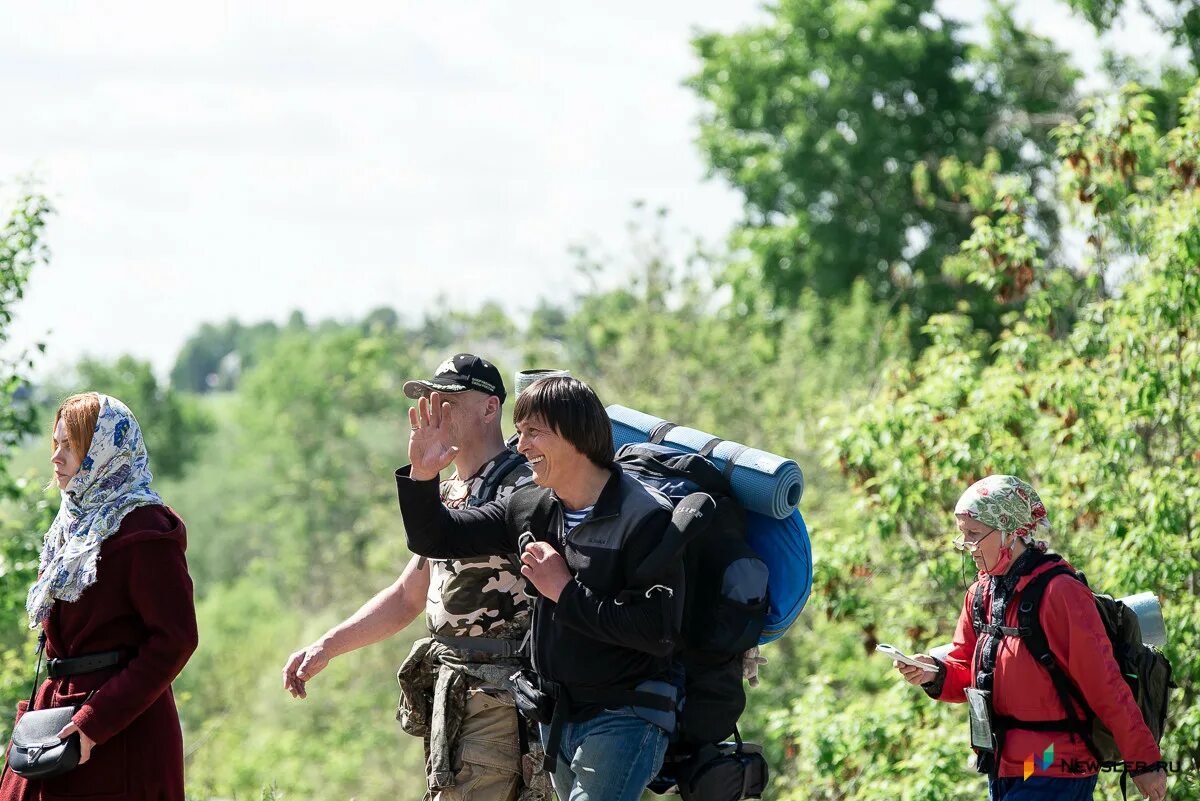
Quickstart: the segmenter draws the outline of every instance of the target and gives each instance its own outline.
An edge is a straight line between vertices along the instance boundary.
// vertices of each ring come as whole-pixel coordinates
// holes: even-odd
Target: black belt
[[[519,655],[522,642],[513,640],[505,639],[477,637],[463,637],[434,635],[433,639],[438,643],[459,651],[478,651],[502,657],[514,657]]]
[[[127,660],[125,651],[117,650],[71,658],[57,658],[48,660],[48,677],[54,679],[63,678],[69,676],[88,673],[123,665]]]

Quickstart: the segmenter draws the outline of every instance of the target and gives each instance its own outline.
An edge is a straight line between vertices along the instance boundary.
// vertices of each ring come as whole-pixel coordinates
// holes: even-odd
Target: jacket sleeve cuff
[[[554,612],[554,617],[564,621],[580,613],[579,604],[581,594],[586,598],[586,591],[573,576],[564,586],[559,595],[556,605]]]
[[[947,673],[947,669],[943,661],[935,659],[938,664],[937,670],[937,674],[933,680],[923,683],[921,687],[929,697],[939,700],[944,691],[944,686]]]
[[[113,737],[117,732],[107,730],[100,722],[94,708],[89,704],[85,704],[72,716],[72,721],[95,745],[101,745]]]
[[[398,481],[402,479],[407,482],[416,484],[431,483],[437,483],[440,477],[436,476],[432,478],[424,480],[414,479],[411,476],[412,465],[411,464],[398,468],[395,472],[395,477]]]

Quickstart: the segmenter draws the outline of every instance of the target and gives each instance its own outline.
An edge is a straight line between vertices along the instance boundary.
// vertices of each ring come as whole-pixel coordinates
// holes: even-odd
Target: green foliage
[[[1148,99],[1130,87],[1116,103],[1095,106],[1058,134],[1063,192],[1079,219],[1087,221],[1097,239],[1083,264],[1066,263],[1021,239],[1020,226],[991,230],[1001,256],[997,264],[968,248],[963,258],[977,263],[966,278],[993,291],[1012,258],[1033,263],[1045,289],[1035,294],[1022,312],[1012,314],[995,342],[980,334],[961,312],[931,318],[926,330],[932,343],[912,367],[892,372],[876,400],[844,423],[833,452],[860,492],[871,555],[861,581],[838,580],[855,574],[856,564],[841,557],[824,572],[823,597],[842,599],[830,612],[891,633],[906,630],[918,648],[946,639],[958,610],[949,602],[963,588],[948,552],[953,502],[971,482],[991,472],[1020,474],[1038,487],[1055,523],[1053,545],[1090,576],[1093,585],[1117,596],[1153,589],[1163,600],[1171,639],[1167,647],[1179,686],[1165,744],[1167,755],[1191,764],[1200,756],[1200,716],[1196,693],[1200,664],[1196,649],[1200,627],[1200,494],[1193,479],[1200,469],[1200,431],[1195,427],[1200,358],[1200,201],[1192,168],[1200,152],[1200,86],[1185,102],[1182,127],[1160,137],[1147,110]],[[1108,297],[1097,272],[1088,297],[1053,291],[1120,255],[1125,278],[1116,297]],[[1078,302],[1070,328],[1061,327],[1061,306]],[[934,624],[922,613],[933,603],[945,611]],[[886,590],[875,578],[889,574]]]
[[[205,324],[184,343],[171,372],[171,383],[174,389],[198,393],[203,393],[213,390],[229,390],[234,387],[242,371],[252,366],[262,352],[279,334],[279,327],[269,321],[245,327],[233,319],[221,325]]]
[[[334,661],[310,686],[307,700],[296,700],[283,690],[279,672],[288,653],[314,638],[336,621],[333,608],[313,617],[302,612],[291,598],[274,591],[264,570],[255,568],[239,579],[208,594],[197,607],[202,643],[175,687],[185,730],[188,790],[199,797],[257,797],[259,788],[271,787],[278,798],[392,798],[420,792],[422,772],[421,742],[402,734],[393,718],[398,690],[393,675],[413,638],[410,634]]]
[[[703,68],[689,83],[706,103],[699,143],[713,171],[727,180],[745,197],[745,219],[734,235],[734,244],[745,256],[730,275],[742,303],[793,306],[806,286],[822,296],[844,293],[861,277],[876,297],[889,298],[899,289],[915,301],[918,315],[951,307],[961,288],[944,285],[939,264],[968,234],[969,208],[964,202],[926,202],[913,191],[913,170],[951,156],[975,162],[993,147],[1006,165],[1033,173],[1045,159],[1045,135],[1071,97],[1076,74],[1049,42],[1020,29],[1004,7],[997,8],[991,24],[992,42],[982,49],[966,46],[955,24],[941,15],[930,0],[785,0],[772,8],[770,23],[731,34],[705,34],[694,41]]]
[[[405,336],[407,348],[434,350],[438,360],[445,357],[444,351],[454,348],[464,349],[468,342],[489,353],[510,346],[518,331],[502,307],[491,301],[472,311],[460,309],[443,297],[434,302],[436,312],[426,314],[418,324],[406,329],[399,313],[390,307],[381,306],[371,311],[360,320],[344,322],[326,319],[312,324],[298,311],[293,312],[283,328],[269,321],[246,325],[232,319],[220,325],[205,324],[186,341],[171,372],[171,383],[175,389],[197,393],[235,390],[245,374],[272,351],[279,339],[291,335],[313,333],[321,336],[342,332],[380,337]]]
[[[29,475],[14,480],[8,499],[0,501],[0,738],[6,738],[12,721],[9,715],[18,700],[28,697],[34,665],[33,654],[34,638],[28,627],[25,603],[27,591],[36,578],[42,542],[41,535],[49,526],[57,509],[57,497],[53,497]]]
[[[34,366],[31,358],[23,356],[11,362],[0,359],[0,711],[14,709],[16,701],[27,693],[31,661],[25,646],[30,642],[24,609],[25,592],[36,576],[40,549],[40,532],[48,525],[53,513],[43,494],[28,477],[14,477],[9,470],[15,444],[34,432],[37,411],[22,373]],[[5,213],[0,231],[0,347],[6,342],[16,303],[21,299],[32,270],[48,261],[48,250],[41,237],[51,209],[45,198],[29,190],[18,198],[13,208]],[[6,739],[10,723],[6,715],[0,718],[0,738]]]
[[[33,269],[48,260],[48,250],[42,239],[43,230],[51,209],[47,199],[31,190],[20,193],[11,210],[6,210],[0,230],[0,347],[8,341],[8,330],[13,318],[13,306],[23,298],[25,286]],[[32,359],[23,355],[14,360],[0,359],[0,498],[12,495],[12,484],[7,469],[11,448],[26,434],[32,431],[36,415],[23,374],[33,366]]]
[[[158,382],[149,363],[140,361],[131,356],[123,356],[111,363],[88,359],[77,365],[78,387],[61,393],[65,396],[80,391],[95,391],[110,395],[123,401],[134,413],[143,431],[154,474],[163,478],[178,477],[197,456],[207,435],[212,432],[213,424],[194,399]]]
[[[237,414],[241,456],[261,478],[262,495],[232,499],[229,511],[240,527],[239,537],[251,531],[249,555],[261,555],[278,568],[276,576],[287,577],[288,590],[304,591],[314,605],[321,606],[335,594],[335,580],[355,582],[354,574],[367,568],[371,548],[380,538],[369,511],[393,500],[394,488],[388,484],[407,428],[401,387],[406,378],[429,371],[411,362],[397,340],[386,340],[347,329],[324,335],[301,333],[284,335],[244,380]]]
[[[579,298],[575,308],[561,314],[556,341],[547,353],[531,337],[526,344],[526,363],[558,357],[542,366],[569,366],[576,375],[597,385],[605,403],[621,403],[742,441],[771,443],[785,452],[815,453],[812,423],[826,409],[866,382],[880,363],[908,356],[908,332],[903,319],[889,317],[889,309],[873,300],[866,285],[859,281],[844,298],[825,300],[810,291],[803,293],[793,311],[768,315],[740,311],[712,279],[715,256],[701,251],[678,257],[669,249],[665,218],[660,215],[633,225],[629,252],[636,254],[634,263],[618,265],[629,277],[624,287],[609,291],[594,290]],[[613,267],[585,251],[580,253],[581,268],[600,273]]]

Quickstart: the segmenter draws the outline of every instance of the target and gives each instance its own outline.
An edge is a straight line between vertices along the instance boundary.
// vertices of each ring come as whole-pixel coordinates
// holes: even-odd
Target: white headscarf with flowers
[[[953,512],[957,515],[965,515],[1000,531],[1004,542],[1009,545],[1012,537],[1020,538],[1027,546],[1043,551],[1047,550],[1047,543],[1034,537],[1035,532],[1040,526],[1049,531],[1050,525],[1045,508],[1037,492],[1025,481],[1010,475],[990,475],[976,482],[960,497]]]
[[[60,511],[44,536],[38,579],[29,590],[26,606],[31,629],[45,620],[56,600],[74,602],[96,579],[101,544],[118,530],[124,517],[136,507],[162,503],[162,499],[150,487],[152,476],[140,428],[132,413],[120,400],[100,394],[100,411],[91,444],[78,472],[61,493]]]

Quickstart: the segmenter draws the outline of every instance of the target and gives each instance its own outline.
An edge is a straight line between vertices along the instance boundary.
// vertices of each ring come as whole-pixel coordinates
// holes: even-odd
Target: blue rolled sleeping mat
[[[748,510],[779,519],[786,519],[797,507],[804,490],[803,474],[795,461],[734,442],[725,441],[711,434],[671,423],[660,418],[618,405],[610,405],[606,410],[612,422],[614,447],[618,449],[624,444],[650,442],[665,444],[687,452],[704,454],[724,473],[740,503]]]
[[[811,545],[806,526],[798,508],[786,519],[780,520],[753,512],[747,512],[746,541],[769,567],[769,607],[765,625],[759,640],[760,645],[776,640],[794,623],[803,609],[811,593],[813,565]]]
[[[737,499],[747,510],[747,541],[769,567],[769,610],[760,645],[778,639],[797,618],[808,600],[812,584],[812,549],[806,525],[797,507],[804,490],[803,474],[793,460],[716,437],[698,430],[676,425],[660,418],[618,405],[606,409],[612,422],[614,447],[618,449],[625,444],[650,442],[666,445],[687,452],[704,454],[725,474]]]

